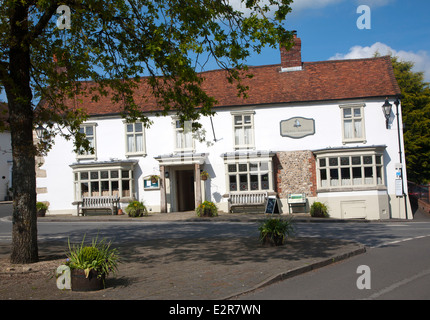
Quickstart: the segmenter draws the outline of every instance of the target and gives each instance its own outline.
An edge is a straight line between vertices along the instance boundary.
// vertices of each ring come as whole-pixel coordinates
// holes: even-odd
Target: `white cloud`
[[[407,51],[402,50],[398,51],[394,49],[387,45],[380,42],[377,42],[372,45],[364,47],[360,46],[355,46],[351,48],[347,54],[338,53],[328,60],[350,59],[371,58],[377,52],[381,55],[388,55],[397,56],[401,60],[406,61],[410,61],[414,63],[413,71],[418,72],[424,72],[425,80],[430,82],[430,57],[427,51],[421,50],[417,52]]]

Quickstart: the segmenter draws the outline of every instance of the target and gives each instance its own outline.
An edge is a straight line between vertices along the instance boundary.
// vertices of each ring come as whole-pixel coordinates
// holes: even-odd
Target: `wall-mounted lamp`
[[[168,179],[169,177],[169,173],[167,170],[165,173],[165,178]]]
[[[45,132],[47,130],[41,125],[40,125],[34,130],[36,131],[36,135],[39,140],[42,140]]]
[[[386,119],[386,128],[388,129],[389,118],[390,118],[392,108],[392,104],[389,103],[388,98],[386,98],[384,105],[382,107],[384,115]]]

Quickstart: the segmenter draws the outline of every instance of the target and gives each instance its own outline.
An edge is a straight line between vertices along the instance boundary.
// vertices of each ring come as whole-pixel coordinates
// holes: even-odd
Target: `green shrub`
[[[287,236],[292,236],[295,232],[295,231],[292,219],[287,220],[271,218],[271,219],[266,220],[261,224],[259,228],[260,234],[260,241],[264,244],[279,245],[283,244]]]
[[[327,206],[324,204],[320,202],[314,202],[311,207],[310,210],[310,215],[313,217],[325,217],[323,218],[329,217],[328,210]]]
[[[80,252],[80,257],[79,257],[81,261],[85,261],[91,263],[95,260],[97,260],[99,254],[99,250],[95,247],[92,247],[88,246],[83,248],[82,249]]]
[[[126,213],[131,217],[141,217],[145,215],[145,217],[148,213],[146,206],[141,202],[137,201],[131,201],[125,209]]]
[[[37,211],[42,210],[46,210],[48,209],[48,205],[44,204],[46,203],[40,202],[36,202],[36,207]]]

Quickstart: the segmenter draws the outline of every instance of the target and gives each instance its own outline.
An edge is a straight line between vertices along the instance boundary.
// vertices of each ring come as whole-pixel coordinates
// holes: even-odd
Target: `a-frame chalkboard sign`
[[[275,196],[271,196],[267,198],[266,206],[265,211],[266,215],[268,213],[272,214],[275,213],[279,213],[279,210],[276,197]]]

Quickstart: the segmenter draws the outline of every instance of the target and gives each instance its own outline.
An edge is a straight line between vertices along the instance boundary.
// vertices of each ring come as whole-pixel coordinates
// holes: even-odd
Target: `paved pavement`
[[[315,238],[290,238],[283,247],[263,247],[255,237],[241,238],[235,239],[216,238],[186,239],[165,239],[123,244],[118,246],[122,261],[117,274],[109,276],[106,281],[106,289],[93,292],[79,292],[57,289],[54,271],[64,261],[66,248],[64,242],[46,241],[39,241],[39,250],[40,262],[28,265],[12,265],[7,261],[11,251],[9,245],[0,245],[0,299],[23,300],[102,300],[211,300],[232,299],[244,293],[286,278],[343,260],[354,255],[365,252],[365,247],[358,243],[340,240]],[[201,218],[195,216],[194,212],[179,213],[155,214],[139,218],[131,218],[127,216],[47,216],[38,220],[42,223],[46,221],[112,221],[112,223],[139,219],[146,221],[197,221],[203,223],[212,223],[216,221],[245,222],[255,222],[263,220],[269,216],[261,214],[230,214],[220,213],[219,217]],[[318,222],[349,222],[333,219],[311,218],[308,214],[294,215],[295,221]],[[429,220],[430,216],[426,213],[417,211],[413,221]]]
[[[40,300],[95,300],[105,299],[128,300],[210,300],[233,299],[242,294],[277,281],[303,273],[365,252],[365,247],[358,243],[342,240],[314,238],[290,238],[283,247],[263,247],[255,237],[233,239],[217,238],[187,239],[169,239],[145,241],[118,246],[122,261],[117,274],[108,276],[106,283],[106,289],[93,292],[79,292],[58,289],[54,275],[55,269],[64,261],[66,248],[63,242],[48,241],[39,243],[40,262],[25,266],[10,265],[8,258],[10,254],[10,246],[0,244],[0,299],[25,300],[33,299]],[[264,220],[270,216],[261,214],[232,214],[220,213],[219,217],[207,218],[196,217],[194,211],[180,213],[154,214],[145,217],[133,218],[126,216],[90,216],[80,217],[63,215],[59,216],[48,215],[39,219],[40,222],[49,221],[110,221],[114,223],[139,219],[146,221],[180,221],[210,223],[218,221],[243,222],[256,222]],[[293,216],[295,221],[318,222],[347,222],[352,220],[312,218],[307,214],[297,214]],[[428,220],[430,215],[417,211],[414,220]],[[283,214],[281,218],[290,218]]]
[[[116,274],[108,277],[106,281],[106,289],[93,292],[79,292],[58,289],[54,275],[55,268],[64,261],[66,248],[64,242],[46,241],[39,242],[39,250],[40,262],[23,266],[13,266],[9,264],[10,246],[0,245],[0,299],[25,300],[29,299],[56,300],[82,299],[86,300],[101,299],[132,300],[148,299],[155,300],[213,300],[230,299],[268,284],[342,260],[354,255],[365,252],[365,246],[349,241],[314,238],[290,238],[283,247],[263,247],[255,237],[233,239],[169,239],[146,241],[118,246],[122,261]],[[156,214],[140,218],[130,218],[126,216],[46,216],[38,221],[109,221],[116,222],[140,219],[147,221],[198,221],[204,223],[219,221],[243,222],[263,220],[269,216],[260,214],[221,214],[217,217],[209,218],[198,218],[193,212]],[[337,220],[311,218],[307,215],[298,215],[294,218],[299,221],[326,222]]]

